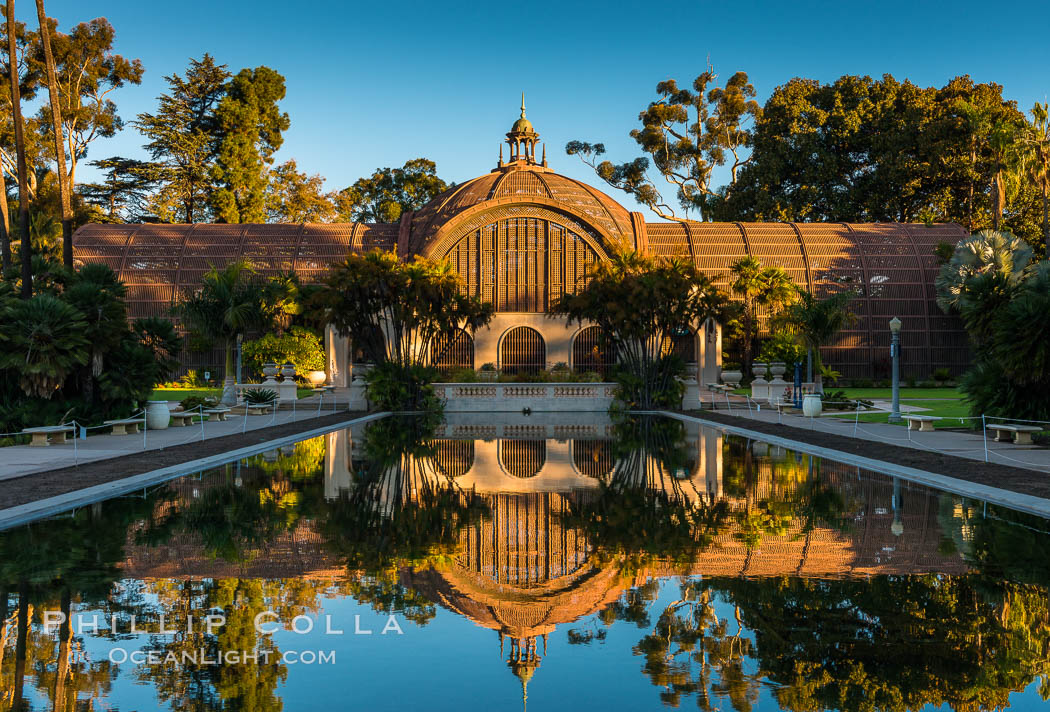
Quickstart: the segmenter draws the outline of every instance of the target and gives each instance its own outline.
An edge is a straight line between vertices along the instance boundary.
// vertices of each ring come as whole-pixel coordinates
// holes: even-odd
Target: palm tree
[[[14,0],[8,0],[6,7],[6,15],[11,108],[14,127],[19,198],[19,215],[21,246],[22,276],[22,298],[27,299],[32,298],[32,249],[29,231],[29,196],[23,121],[20,104],[20,93],[17,48],[17,38],[18,31],[14,16]]]
[[[36,0],[37,11],[40,28],[40,37],[44,55],[51,112],[53,136],[56,151],[57,176],[59,184],[62,213],[63,263],[67,269],[73,269],[72,230],[73,215],[71,205],[69,177],[66,171],[66,166],[61,117],[59,90],[56,75],[54,58],[52,52],[50,38],[50,25],[44,9],[44,0]]]
[[[83,381],[84,396],[88,403],[93,402],[95,394],[95,383],[102,376],[104,356],[119,348],[128,330],[127,314],[125,302],[126,288],[109,266],[101,264],[87,264],[74,276],[70,285],[64,294],[65,300],[79,310],[85,317],[84,333],[89,342],[90,360],[90,373]]]
[[[731,265],[731,291],[742,298],[742,353],[743,367],[746,374],[751,375],[751,362],[759,324],[758,310],[760,306],[765,307],[774,315],[797,298],[798,289],[784,269],[778,266],[763,267],[757,259],[747,255]]]
[[[777,317],[778,326],[796,334],[808,353],[807,380],[813,382],[814,365],[818,370],[821,366],[820,347],[827,343],[841,330],[856,320],[856,316],[847,307],[855,295],[853,291],[841,292],[819,300],[808,291],[800,290],[798,301],[787,306]]]
[[[1028,175],[1040,188],[1043,206],[1043,233],[1047,258],[1050,259],[1050,113],[1048,113],[1048,103],[1035,103],[1032,110],[1033,121],[1028,126],[1022,139],[1027,149],[1025,153],[1026,165]]]
[[[88,362],[88,341],[85,336],[86,326],[83,315],[74,307],[49,294],[40,294],[30,299],[17,301],[6,309],[0,322],[0,341],[4,346],[0,351],[0,369],[11,369],[20,373],[20,384],[27,395],[49,399],[74,370]]]
[[[206,338],[219,339],[223,342],[225,353],[225,379],[222,402],[228,405],[236,404],[236,395],[234,385],[234,348],[238,335],[242,336],[251,330],[268,328],[273,320],[267,315],[265,288],[254,279],[255,272],[244,259],[229,264],[220,270],[214,267],[206,274],[200,287],[191,295],[175,307],[176,314],[182,318],[191,331]]]
[[[982,275],[993,275],[1003,280],[1006,285],[1018,285],[1023,279],[1033,257],[1032,249],[1026,242],[1010,233],[984,229],[959,242],[950,260],[943,266],[935,282],[938,304],[945,313],[962,311],[966,298],[964,287],[969,280]]]
[[[1007,172],[1016,164],[1018,127],[1013,122],[1003,119],[996,120],[987,139],[993,161],[994,171],[991,186],[993,230],[999,230],[1006,202],[1006,182]]]

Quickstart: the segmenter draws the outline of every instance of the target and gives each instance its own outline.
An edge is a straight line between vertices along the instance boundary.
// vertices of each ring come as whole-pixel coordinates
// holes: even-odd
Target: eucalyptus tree
[[[727,301],[716,287],[690,261],[649,257],[633,251],[615,252],[610,260],[599,262],[593,267],[586,285],[574,294],[564,294],[551,305],[551,314],[567,317],[569,322],[593,324],[600,327],[619,366],[620,397],[628,406],[646,409],[680,406],[681,387],[676,378],[684,373],[684,364],[679,356],[664,351],[665,341],[685,327],[692,328],[710,318],[721,318]]]
[[[1047,102],[1034,104],[1032,111],[1032,120],[1027,126],[1021,139],[1024,147],[1024,158],[1027,175],[1038,186],[1042,202],[1042,225],[1046,258],[1050,259],[1050,115]]]
[[[692,82],[692,89],[680,87],[673,78],[659,82],[655,88],[659,97],[638,115],[643,128],[632,130],[630,135],[646,155],[625,163],[598,162],[605,151],[604,144],[573,140],[566,145],[566,154],[577,155],[610,185],[624,191],[665,219],[680,221],[669,198],[665,198],[648,174],[651,161],[659,176],[676,190],[676,200],[687,216],[692,209],[705,218],[709,202],[732,191],[739,170],[751,161],[752,124],[762,117],[762,109],[754,99],[756,92],[745,72],[735,72],[721,88],[715,84],[717,75],[711,66]],[[718,191],[712,182],[714,168],[729,165],[730,183],[724,191]]]
[[[21,94],[18,49],[18,26],[14,18],[14,0],[8,0],[5,8],[8,51],[8,69],[10,92],[11,114],[13,120],[19,196],[19,228],[21,244],[22,276],[22,298],[29,299],[32,295],[32,249],[29,231],[29,207],[28,180],[24,131],[24,123],[21,110]]]

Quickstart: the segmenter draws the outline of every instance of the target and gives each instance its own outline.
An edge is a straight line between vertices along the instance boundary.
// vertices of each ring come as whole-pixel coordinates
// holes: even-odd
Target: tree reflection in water
[[[584,561],[561,567],[542,563],[547,579],[517,586],[497,603],[525,614],[577,596],[591,607],[558,620],[541,616],[543,634],[568,621],[567,638],[584,657],[587,645],[609,645],[609,626],[637,627],[632,653],[664,704],[751,710],[765,694],[787,710],[916,710],[930,703],[967,711],[1005,707],[1011,693],[1041,680],[1043,698],[1050,696],[1050,567],[1046,521],[918,489],[894,488],[890,508],[873,494],[872,482],[888,494],[889,480],[738,438],[719,438],[718,488],[711,488],[687,433],[677,421],[639,417],[618,423],[599,450],[573,449],[580,487],[557,494],[536,489],[539,479],[508,478],[507,491],[480,493],[460,485],[472,462],[449,467],[440,452],[465,452],[436,439],[433,421],[381,419],[365,432],[347,489],[325,497],[323,440],[317,439],[154,489],[0,535],[0,710],[26,708],[30,693],[56,711],[100,706],[111,696],[118,666],[68,656],[91,642],[68,626],[44,633],[42,610],[90,610],[147,628],[164,619],[181,633],[150,638],[150,647],[163,652],[277,647],[257,634],[252,621],[258,612],[274,609],[283,620],[320,611],[326,597],[350,596],[360,603],[425,625],[438,614],[438,604],[469,616],[431,588],[442,577],[483,574],[460,561],[468,533],[502,531],[485,502],[561,497],[556,524],[535,541],[567,537]],[[268,663],[134,667],[126,674],[153,688],[159,703],[177,710],[282,709],[280,690],[290,671],[274,657]],[[540,663],[535,636],[511,637],[511,669],[525,681]],[[808,568],[819,550],[859,562],[865,546],[875,554],[849,569]],[[184,565],[163,575],[133,576],[134,565],[151,557]],[[222,610],[228,623],[213,634],[183,622]],[[507,581],[471,579],[485,596],[503,590]],[[931,531],[937,552],[925,551],[919,529]],[[103,627],[93,636],[114,640],[122,636]]]

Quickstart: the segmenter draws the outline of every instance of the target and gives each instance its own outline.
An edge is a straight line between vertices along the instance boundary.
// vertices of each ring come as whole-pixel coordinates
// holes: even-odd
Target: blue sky
[[[552,169],[596,183],[590,169],[564,154],[564,144],[573,138],[604,142],[616,161],[638,155],[628,134],[659,80],[672,77],[689,84],[710,59],[723,79],[738,70],[747,71],[763,102],[773,88],[798,75],[830,82],[842,74],[894,75],[924,85],[941,85],[955,75],[969,74],[979,81],[998,81],[1025,111],[1050,93],[1050,3],[1042,2],[786,2],[546,2],[271,2],[267,1],[89,2],[82,0],[45,0],[48,14],[58,18],[61,29],[100,15],[116,27],[118,52],[143,61],[146,72],[142,86],[122,88],[114,97],[125,120],[154,109],[166,75],[183,72],[189,58],[209,52],[232,70],[265,64],[285,75],[288,91],[284,106],[292,122],[277,160],[297,159],[300,169],[326,176],[328,189],[340,189],[379,166],[394,166],[418,155],[436,159],[441,177],[460,182],[492,169],[500,141],[517,115],[520,92],[525,90],[529,116],[546,144]],[[89,159],[117,155],[143,157],[140,136],[131,129],[92,146]],[[15,4],[20,18],[35,24],[34,4],[21,0]]]

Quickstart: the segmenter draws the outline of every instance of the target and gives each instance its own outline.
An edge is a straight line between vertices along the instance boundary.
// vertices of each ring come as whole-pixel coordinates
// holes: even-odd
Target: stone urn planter
[[[733,388],[737,388],[742,380],[743,374],[739,369],[734,369],[730,370],[723,370],[721,373],[721,379],[722,383]]]
[[[806,417],[817,417],[822,411],[822,402],[820,396],[817,394],[806,394],[803,399],[802,409],[803,413]]]
[[[307,373],[307,379],[311,385],[316,388],[323,384],[327,378],[325,371],[314,370]]]
[[[296,369],[294,365],[290,363],[285,363],[281,368],[281,374],[285,380],[293,380],[296,374]]]
[[[276,364],[272,362],[268,362],[263,365],[264,384],[272,384],[276,383],[276,376],[278,373],[278,369]]]
[[[768,365],[763,362],[752,362],[752,374],[754,380],[764,383],[766,380]]]
[[[146,423],[147,430],[159,430],[168,428],[170,420],[170,412],[167,401],[148,401],[145,411]]]
[[[496,382],[499,376],[499,371],[491,364],[484,364],[477,372],[478,380],[484,382]]]
[[[786,363],[782,362],[772,362],[769,366],[774,379],[781,379],[786,371]]]

